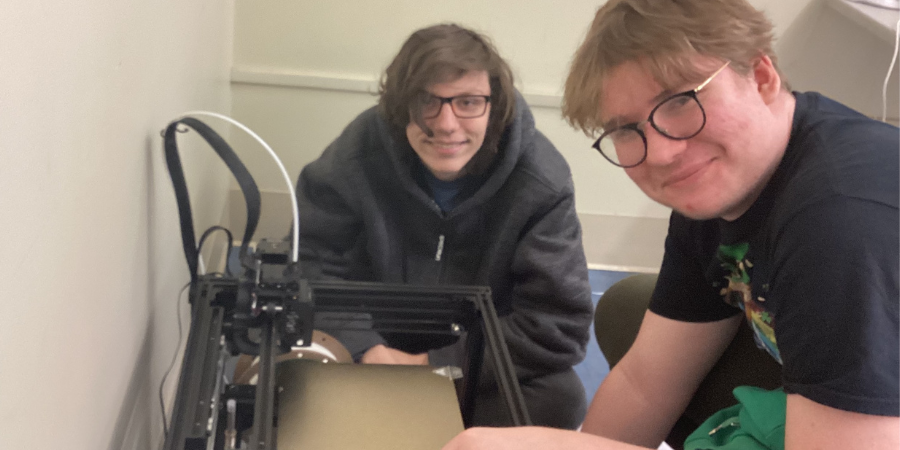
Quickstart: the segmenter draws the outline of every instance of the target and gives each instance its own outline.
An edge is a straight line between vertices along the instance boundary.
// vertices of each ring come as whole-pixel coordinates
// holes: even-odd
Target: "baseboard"
[[[582,224],[584,246],[589,267],[593,269],[647,273],[656,273],[661,263],[668,222],[667,218],[631,217],[585,213],[578,213]],[[254,240],[265,238],[280,239],[288,235],[292,221],[291,212],[290,195],[283,192],[261,191],[262,207],[261,218],[254,235]],[[226,208],[227,225],[234,235],[235,240],[239,242],[245,230],[246,212],[243,196],[239,190],[235,189],[230,192]]]
[[[632,217],[599,214],[579,213],[583,231],[583,242],[589,269],[645,273],[656,273],[661,265],[668,226],[668,218]]]

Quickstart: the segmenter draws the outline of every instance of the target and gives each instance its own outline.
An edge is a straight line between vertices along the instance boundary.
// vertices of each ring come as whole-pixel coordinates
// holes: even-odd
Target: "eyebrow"
[[[667,98],[672,96],[676,94],[676,92],[674,92],[670,89],[667,88],[662,91],[650,100],[655,106]]]
[[[439,96],[435,94],[428,88],[422,90],[423,93],[434,97],[449,98],[461,96],[489,96],[493,95],[489,86],[486,93],[482,93],[480,88],[466,89],[454,95],[445,97]]]
[[[601,124],[601,130],[609,130],[613,127],[617,127],[623,124],[641,122],[639,121],[626,122],[625,116],[616,116]],[[667,98],[675,94],[671,89],[664,89],[658,94],[650,99],[649,103],[653,105],[654,107]]]
[[[610,130],[616,127],[624,120],[623,116],[617,116],[612,118],[607,121],[600,124],[600,129],[604,131]]]

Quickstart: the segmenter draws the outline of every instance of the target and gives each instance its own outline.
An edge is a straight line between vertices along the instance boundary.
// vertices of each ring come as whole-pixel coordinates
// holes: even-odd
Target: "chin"
[[[749,204],[745,205],[741,203],[731,204],[705,204],[689,203],[670,207],[684,216],[694,220],[699,220],[722,219],[730,221],[736,220],[749,208]]]
[[[700,221],[706,220],[715,219],[720,217],[720,215],[712,212],[698,211],[690,211],[680,208],[672,208],[677,212],[682,215],[690,219]]]
[[[462,168],[450,167],[429,167],[429,170],[439,179],[446,181],[451,181],[456,179],[460,177]]]
[[[688,218],[695,220],[708,220],[722,217],[727,209],[724,205],[714,204],[709,204],[690,200],[681,202],[670,202],[658,201],[663,205],[673,209],[680,214]]]

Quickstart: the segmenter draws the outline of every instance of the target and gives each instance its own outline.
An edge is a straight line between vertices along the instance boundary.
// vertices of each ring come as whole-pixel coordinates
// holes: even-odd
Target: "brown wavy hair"
[[[613,69],[625,62],[634,61],[646,67],[660,85],[667,89],[686,81],[700,82],[708,75],[693,64],[691,56],[704,56],[731,62],[729,67],[742,75],[749,75],[757,58],[763,55],[770,57],[777,70],[777,59],[772,47],[773,39],[772,24],[764,14],[744,0],[609,0],[597,12],[583,42],[574,56],[565,86],[562,109],[563,117],[574,127],[590,135],[598,134],[602,128],[599,115],[603,93],[602,88],[603,81]],[[779,71],[784,89],[790,89],[786,79]]]
[[[515,93],[513,76],[509,67],[486,36],[455,24],[440,24],[418,30],[408,38],[381,78],[379,89],[379,109],[394,129],[395,134],[405,140],[405,130],[409,123],[413,122],[430,135],[431,131],[424,122],[418,109],[420,96],[432,84],[455,81],[470,71],[486,71],[489,77],[491,104],[489,119],[484,142],[481,148],[463,170],[468,173],[480,173],[486,169],[497,152],[501,137],[506,127],[512,122],[515,108]]]

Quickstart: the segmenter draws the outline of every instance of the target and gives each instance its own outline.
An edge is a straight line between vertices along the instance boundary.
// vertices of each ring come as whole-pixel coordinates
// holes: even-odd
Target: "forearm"
[[[412,354],[387,347],[381,344],[371,347],[360,359],[360,362],[364,364],[379,364],[402,365],[429,365],[428,353],[416,354]]]
[[[648,311],[645,315],[638,336],[628,352],[614,368],[602,384],[590,407],[582,430],[615,439],[655,448],[666,436],[691,399],[697,387],[731,340],[741,317],[737,316],[716,322],[692,323],[671,320]]]
[[[620,366],[613,369],[595,394],[582,427],[583,432],[605,437],[616,440],[652,448],[656,448],[665,438],[685,406],[686,398],[673,391],[656,396],[648,395],[629,377],[625,367]]]
[[[523,307],[501,318],[501,329],[510,352],[511,359],[516,367],[520,377],[528,377],[567,370],[584,359],[589,323],[588,316],[566,312],[543,312]]]
[[[446,445],[442,450],[636,450],[640,447],[589,434],[551,428],[537,427],[519,427],[515,428],[471,428],[459,435]]]
[[[593,314],[593,307],[587,267],[581,240],[580,224],[574,209],[574,198],[567,189],[545,200],[540,213],[533,215],[522,230],[510,263],[498,264],[504,280],[494,294],[504,333],[514,364],[525,371],[520,376],[539,375],[567,370],[583,360]],[[507,279],[511,284],[504,286]]]
[[[315,322],[315,327],[322,330],[336,338],[347,350],[351,355],[354,361],[359,361],[365,353],[373,347],[386,342],[379,333],[367,329],[372,327],[372,321],[369,315],[364,313],[324,313],[318,315]]]

